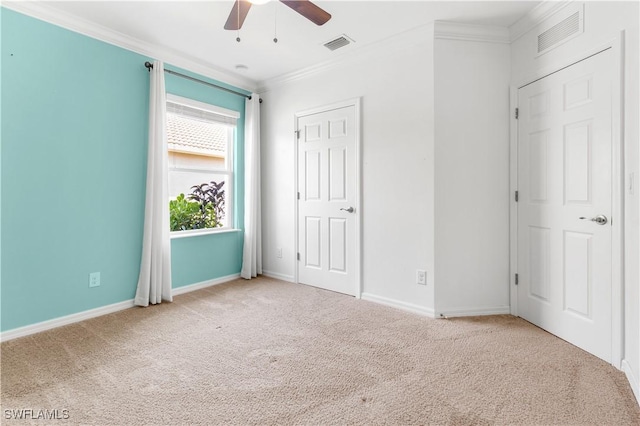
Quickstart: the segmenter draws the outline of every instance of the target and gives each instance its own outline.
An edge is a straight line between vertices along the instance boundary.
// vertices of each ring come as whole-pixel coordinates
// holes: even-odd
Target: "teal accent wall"
[[[243,240],[243,232],[227,232],[219,234],[182,238],[172,240],[172,284],[175,288],[233,274],[239,273],[241,268]]]
[[[1,15],[1,124],[1,290],[1,331],[8,330],[134,298],[138,278],[143,227],[147,142],[149,79],[144,63],[148,58],[3,8]],[[173,286],[179,287],[240,272],[242,252],[242,231],[172,240]],[[236,141],[236,226],[242,229],[244,172],[243,163],[244,98],[167,74],[166,83],[168,92],[241,112]],[[88,273],[100,271],[101,287],[88,288]]]

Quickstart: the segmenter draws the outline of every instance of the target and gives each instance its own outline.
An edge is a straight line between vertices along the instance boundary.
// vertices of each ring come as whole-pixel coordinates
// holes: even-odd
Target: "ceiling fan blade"
[[[297,12],[314,23],[319,26],[324,24],[331,19],[331,15],[327,12],[310,1],[308,0],[279,0],[284,4]]]
[[[239,30],[242,26],[245,19],[252,5],[249,1],[245,0],[236,0],[227,20],[224,27],[225,30]]]

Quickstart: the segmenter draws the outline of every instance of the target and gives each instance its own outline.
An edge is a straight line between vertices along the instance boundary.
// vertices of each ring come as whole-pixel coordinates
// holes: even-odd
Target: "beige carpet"
[[[640,411],[624,375],[609,365],[522,320],[507,315],[449,320],[434,320],[322,290],[263,278],[249,282],[238,281],[179,296],[171,303],[149,308],[135,308],[1,344],[2,424],[26,424],[30,422],[6,420],[6,409],[68,410],[69,420],[33,421],[37,424],[304,424],[321,425],[344,424],[561,424],[640,425]]]

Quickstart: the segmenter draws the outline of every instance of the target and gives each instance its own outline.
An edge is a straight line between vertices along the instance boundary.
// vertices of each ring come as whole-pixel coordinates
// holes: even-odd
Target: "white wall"
[[[294,197],[294,114],[299,111],[357,97],[362,97],[362,186],[361,209],[362,218],[363,296],[372,296],[429,313],[433,313],[434,229],[433,74],[433,29],[429,26],[404,35],[402,39],[374,49],[363,49],[366,53],[346,58],[339,64],[294,80],[279,83],[262,91],[262,122],[263,260],[264,273],[283,278],[293,279],[295,262]],[[415,283],[416,269],[425,269],[428,273],[428,286],[420,286]],[[282,248],[283,256],[280,260],[276,255],[277,248]]]
[[[436,314],[457,315],[488,313],[509,313],[509,107],[510,49],[509,44],[445,39],[439,38],[436,22],[435,57],[435,253],[436,278],[435,297]]]
[[[585,53],[618,37],[620,30],[625,29],[624,86],[624,133],[625,205],[624,217],[625,233],[624,249],[625,253],[624,320],[624,332],[625,338],[623,366],[639,399],[640,355],[640,263],[639,242],[640,238],[639,219],[640,200],[638,189],[640,177],[640,153],[638,148],[639,128],[639,94],[638,76],[640,72],[638,59],[640,48],[639,41],[639,2],[585,2],[585,33],[541,56],[535,57],[537,31],[533,30],[527,33],[512,43],[512,82],[516,85],[525,83],[536,71],[553,69],[557,64],[564,64],[568,59],[581,57]],[[635,181],[633,194],[628,191],[629,178],[633,173]],[[565,7],[576,7],[575,3]]]
[[[355,97],[362,97],[362,212],[363,297],[419,310],[428,314],[437,314],[508,313],[509,309],[509,98],[510,49],[506,43],[438,39],[434,42],[434,26],[428,26],[368,54],[346,59],[342,63],[296,79],[275,84],[261,95],[266,100],[262,106],[264,268],[267,274],[287,279],[293,279],[295,238],[294,219],[294,115],[298,111]],[[415,283],[415,269],[426,269],[428,284],[425,288]],[[484,27],[462,26],[461,31],[485,35]],[[456,24],[443,24],[443,32],[449,34]],[[277,248],[283,248],[283,259],[276,258]],[[486,33],[493,36],[495,28]]]

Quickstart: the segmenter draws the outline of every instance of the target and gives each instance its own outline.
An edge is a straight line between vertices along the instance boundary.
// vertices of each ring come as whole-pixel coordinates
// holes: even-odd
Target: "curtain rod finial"
[[[153,64],[148,61],[146,61],[144,65],[146,65],[144,66],[148,69],[149,73],[153,67]]]

